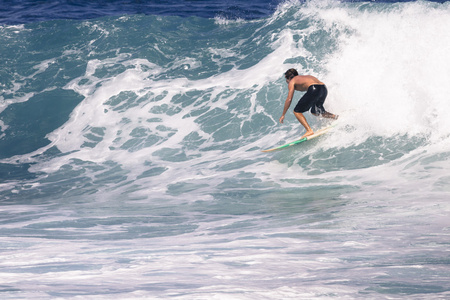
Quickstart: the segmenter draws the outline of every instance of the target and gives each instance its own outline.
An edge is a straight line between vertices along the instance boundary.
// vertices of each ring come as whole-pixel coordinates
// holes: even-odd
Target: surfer
[[[323,106],[325,100],[328,92],[325,84],[313,76],[309,75],[299,75],[296,69],[290,69],[285,72],[285,76],[289,91],[284,107],[283,113],[279,120],[282,124],[284,121],[285,115],[291,104],[295,90],[299,91],[306,92],[300,99],[294,109],[294,114],[299,122],[305,127],[306,132],[301,138],[315,134],[307,122],[303,113],[310,110],[313,115],[317,116],[321,116],[325,118],[337,119],[338,116],[326,111]]]

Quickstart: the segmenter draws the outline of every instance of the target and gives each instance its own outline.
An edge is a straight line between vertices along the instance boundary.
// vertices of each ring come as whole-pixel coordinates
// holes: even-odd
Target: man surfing
[[[324,109],[323,105],[328,93],[325,84],[313,76],[309,75],[299,75],[296,69],[290,69],[285,72],[285,76],[289,91],[284,107],[283,113],[279,120],[282,124],[284,121],[285,115],[291,104],[295,90],[299,91],[306,92],[298,102],[294,109],[294,114],[299,122],[305,127],[306,132],[302,137],[302,138],[313,135],[314,133],[304,117],[303,113],[310,110],[313,115],[317,116],[321,116],[326,118],[337,119],[338,116],[328,112]]]

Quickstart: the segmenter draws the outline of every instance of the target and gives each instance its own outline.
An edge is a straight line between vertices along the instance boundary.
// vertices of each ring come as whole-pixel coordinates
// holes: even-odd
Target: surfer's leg
[[[314,133],[312,129],[310,127],[306,120],[306,119],[302,113],[298,112],[294,112],[294,114],[299,122],[305,127],[306,133],[300,138],[302,138],[313,135]]]
[[[323,106],[328,93],[326,86],[322,85],[323,86],[317,86],[318,94],[317,92],[317,97],[314,105],[312,105],[311,109],[311,113],[316,116],[321,116],[325,118],[336,119],[338,118],[338,116],[331,113],[327,112]]]

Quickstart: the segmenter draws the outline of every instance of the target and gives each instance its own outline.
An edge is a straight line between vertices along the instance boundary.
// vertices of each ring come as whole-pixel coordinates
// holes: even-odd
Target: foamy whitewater
[[[450,116],[450,6],[448,2],[368,3],[308,2],[289,1],[280,5],[270,17],[248,20],[239,19],[140,15],[113,16],[87,20],[55,20],[0,26],[0,167],[0,298],[6,299],[450,299]],[[329,94],[324,107],[341,117],[332,132],[305,144],[272,154],[260,151],[298,138],[304,132],[290,109],[283,124],[278,123],[288,91],[283,73],[292,66],[303,74],[312,74],[327,83]],[[309,114],[305,116],[315,130],[328,123]],[[295,103],[303,93],[296,92]]]

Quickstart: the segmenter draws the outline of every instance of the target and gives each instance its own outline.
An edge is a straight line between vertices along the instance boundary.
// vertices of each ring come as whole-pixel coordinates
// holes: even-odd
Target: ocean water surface
[[[406,2],[260,1],[245,4],[234,1],[103,1],[2,1],[0,12],[0,299],[446,299],[450,298],[450,118],[450,55],[450,6],[448,2]],[[278,123],[288,91],[283,73],[292,66],[302,73],[316,76],[327,84],[329,93],[324,107],[341,117],[331,132],[306,144],[267,154],[260,151],[300,137],[304,132],[290,109],[283,124]],[[307,114],[307,121],[317,130],[328,122]],[[302,95],[296,91],[295,101]]]

